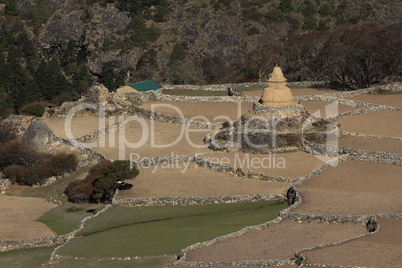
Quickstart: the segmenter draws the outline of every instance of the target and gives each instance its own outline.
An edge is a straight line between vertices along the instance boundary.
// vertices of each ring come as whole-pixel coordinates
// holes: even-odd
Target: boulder
[[[54,146],[54,144],[57,140],[57,138],[49,127],[44,123],[40,121],[34,120],[33,120],[31,124],[30,124],[25,132],[22,137],[22,140],[32,145],[36,150],[43,151],[51,151],[51,150]]]
[[[106,105],[109,97],[109,92],[107,88],[103,85],[99,83],[94,83],[87,91],[85,95],[85,101],[91,103],[97,104],[102,103],[102,104]]]

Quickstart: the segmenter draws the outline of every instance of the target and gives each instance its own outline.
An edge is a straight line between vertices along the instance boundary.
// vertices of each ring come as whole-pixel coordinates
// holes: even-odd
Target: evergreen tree
[[[63,92],[71,92],[71,86],[70,84],[62,73],[60,65],[57,59],[53,59],[48,63],[42,61],[36,71],[34,76],[35,80],[44,99],[50,100],[54,97]]]
[[[74,98],[77,99],[81,97],[82,93],[92,85],[93,81],[92,77],[85,65],[81,65],[77,72],[73,74],[72,80],[73,94]]]
[[[109,91],[114,91],[121,86],[124,85],[125,71],[121,69],[120,68],[119,63],[116,61],[110,61],[106,63],[105,63],[100,74],[99,75],[99,82],[109,89]]]
[[[292,3],[292,0],[281,0],[280,4],[279,5],[279,9],[283,12],[285,13],[290,12],[294,10],[294,7]]]

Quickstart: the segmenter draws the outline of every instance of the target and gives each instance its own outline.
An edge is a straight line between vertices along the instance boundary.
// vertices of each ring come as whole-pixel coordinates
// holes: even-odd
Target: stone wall
[[[240,96],[178,96],[163,94],[159,94],[152,92],[146,92],[144,93],[128,93],[124,94],[127,100],[133,102],[142,103],[152,101],[161,101],[184,102],[192,102],[196,103],[209,102],[229,102],[238,103],[242,102],[247,103],[252,103],[258,101],[259,99],[258,97]]]
[[[221,196],[195,197],[194,196],[188,197],[165,197],[143,198],[134,198],[114,199],[112,204],[116,205],[133,207],[138,206],[157,206],[198,205],[218,204],[222,204],[250,202],[255,202],[275,200],[283,200],[283,196],[279,195],[256,194],[254,195],[243,195]]]
[[[134,112],[135,110],[136,115],[140,117],[152,120],[173,124],[177,124],[181,125],[183,124],[191,126],[198,128],[211,129],[213,129],[219,126],[221,126],[221,123],[213,123],[202,121],[198,121],[190,120],[182,116],[167,115],[162,113],[155,112],[148,110],[142,108],[137,106],[135,106],[132,108]]]
[[[63,235],[59,236],[53,236],[37,238],[30,239],[14,240],[6,240],[0,241],[0,252],[3,252],[11,250],[22,249],[34,248],[41,247],[50,247],[55,245],[64,243],[66,240],[66,235]]]
[[[230,87],[233,89],[245,87],[268,87],[268,82],[259,83],[257,82],[250,82],[246,83],[238,83],[224,84],[202,85],[163,85],[163,90],[177,89],[178,90],[196,90],[217,91],[225,91]],[[287,86],[304,86],[308,87],[313,86],[323,86],[327,83],[326,82],[320,81],[301,81],[299,82],[289,82],[288,81]]]

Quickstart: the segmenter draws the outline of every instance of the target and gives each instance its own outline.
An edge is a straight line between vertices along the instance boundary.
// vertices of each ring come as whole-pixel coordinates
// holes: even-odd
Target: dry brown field
[[[208,131],[207,129],[196,129],[190,126],[172,124],[135,117],[132,118],[135,119],[127,123],[126,127],[114,132],[100,136],[91,142],[97,143],[89,146],[96,151],[105,155],[107,158],[115,160],[122,159],[130,159],[135,160],[139,158],[163,156],[182,155],[192,156],[196,153],[208,152],[209,151],[204,144],[203,140]]]
[[[372,138],[352,136],[341,136],[338,141],[339,146],[352,148],[360,150],[367,150],[382,151],[395,153],[402,154],[402,140],[388,139]]]
[[[363,134],[397,137],[402,137],[402,112],[387,110],[383,110],[385,111],[381,111],[363,114],[358,115],[345,118],[339,120],[340,125],[340,129],[351,132],[355,132]]]
[[[310,154],[303,152],[296,152],[277,154],[250,154],[239,152],[235,152],[231,153],[218,153],[205,155],[203,159],[216,163],[220,163],[232,167],[236,169],[240,167],[245,172],[249,171],[262,173],[273,176],[279,176],[294,179],[302,176],[310,172],[315,168],[323,164],[322,162]]]
[[[302,203],[292,211],[305,214],[348,215],[368,215],[386,213],[401,213],[402,203],[402,194],[400,190],[402,181],[402,166],[389,165],[378,163],[354,161],[346,161],[341,163],[336,167],[330,167],[324,170],[319,176],[311,178],[298,188],[300,194],[302,198]]]
[[[38,198],[24,197],[20,197],[4,195],[0,195],[0,236],[0,240],[15,240],[31,238],[35,238],[54,235],[53,231],[48,226],[43,223],[36,221],[39,218],[47,211],[53,208],[57,207],[57,205],[50,203],[46,203],[45,200]]]
[[[253,103],[244,103],[218,102],[204,102],[200,103],[184,102],[160,101],[155,101],[142,104],[141,108],[161,113],[177,116],[183,116],[186,118],[190,119],[197,116],[197,117],[201,116],[204,118],[194,118],[194,121],[207,121],[213,123],[226,121],[231,120],[236,120],[243,114],[247,113],[252,107]],[[216,118],[219,116],[224,118]],[[206,118],[207,120],[203,119]]]
[[[165,196],[175,196],[179,197],[196,196],[200,197],[211,196],[249,195],[252,194],[282,194],[285,190],[289,188],[289,184],[285,183],[261,181],[257,180],[246,179],[234,176],[230,176],[200,167],[193,163],[176,163],[169,165],[153,166],[140,169],[140,175],[134,180],[126,180],[134,185],[132,189],[124,191],[120,191],[117,198],[141,198]]]
[[[285,220],[261,229],[247,232],[240,236],[224,240],[211,245],[188,251],[186,261],[216,262],[221,261],[243,261],[252,260],[279,259],[283,260],[293,258],[296,251],[306,247],[313,247],[325,243],[331,243],[357,236],[366,232],[364,224],[332,224],[310,223],[301,223]]]
[[[402,94],[400,93],[398,94],[383,94],[385,95],[377,94],[368,94],[360,95],[353,97],[347,99],[354,100],[376,104],[392,106],[393,107],[402,108]]]
[[[378,232],[343,244],[304,252],[303,254],[306,258],[306,263],[309,264],[317,263],[329,265],[345,265],[354,266],[377,267],[398,267],[400,262],[402,259],[402,220],[383,219],[379,219],[380,228]]]
[[[71,132],[74,138],[78,138],[90,133],[98,129],[103,128],[108,126],[109,122],[108,118],[98,118],[97,116],[89,115],[82,115],[75,117],[71,118]],[[46,123],[56,136],[63,138],[67,138],[66,133],[66,129],[69,129],[66,125],[67,119],[63,118],[49,118],[51,119],[41,120]],[[116,116],[116,122],[119,120]]]
[[[333,106],[328,106],[332,103],[329,102],[314,100],[310,101],[303,101],[301,102],[304,107],[309,114],[312,115],[317,112],[319,112],[320,113],[315,115],[316,117],[320,116],[325,119],[329,116],[333,116],[337,114],[338,113],[343,113],[349,111],[353,111],[357,109],[356,107],[352,107],[348,106],[340,105],[335,106],[337,110],[333,110]],[[327,114],[326,107],[327,107],[329,114]]]

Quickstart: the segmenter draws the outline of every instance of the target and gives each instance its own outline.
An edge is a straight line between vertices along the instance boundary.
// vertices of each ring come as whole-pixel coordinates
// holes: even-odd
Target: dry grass
[[[290,186],[286,183],[280,183],[245,179],[237,177],[230,176],[197,166],[195,163],[176,163],[169,166],[157,166],[140,169],[140,175],[134,180],[126,181],[135,185],[132,189],[120,192],[117,198],[137,198],[167,196],[177,196],[181,197],[192,196],[222,196],[237,195],[260,194],[281,194]]]
[[[379,94],[363,94],[365,95],[361,95],[349,98],[349,99],[354,100],[371,103],[375,104],[386,105],[394,107],[402,108],[402,94],[383,94],[385,95]]]
[[[210,246],[202,247],[188,252],[186,261],[201,261],[205,262],[232,261],[262,260],[267,259],[280,259],[284,260],[293,258],[296,251],[306,247],[312,247],[324,243],[329,243],[338,241],[362,234],[366,232],[364,225],[358,224],[332,224],[310,223],[299,223],[286,220],[281,221],[281,222],[259,230],[250,231],[240,236],[228,239],[214,244]]]
[[[189,119],[196,116],[200,116],[205,117],[208,121],[212,123],[226,121],[229,119],[232,120],[236,120],[243,114],[247,113],[252,107],[252,103],[246,103],[238,104],[240,103],[220,102],[194,103],[190,102],[182,102],[160,101],[154,101],[145,103],[140,107],[149,110],[153,110],[156,112],[172,115],[179,116],[183,115],[184,117]],[[195,118],[194,121],[206,121],[199,118]],[[215,118],[221,116],[225,118]],[[164,106],[157,106],[162,105]]]
[[[186,155],[191,156],[195,154],[209,151],[205,146],[203,140],[209,130],[205,129],[196,129],[182,125],[177,125],[133,117],[135,120],[128,122],[125,128],[120,129],[119,131],[104,135],[94,140],[96,144],[90,145],[94,150],[105,155],[107,158],[115,160],[121,159],[134,159],[148,157],[180,155]],[[102,141],[106,141],[103,146]],[[194,130],[199,132],[192,132]],[[186,130],[188,134],[186,135]]]
[[[398,137],[402,137],[402,112],[393,111],[389,110],[382,111],[364,114],[359,115],[345,118],[339,120],[340,125],[341,125],[340,129],[343,130],[365,134],[384,136]]]
[[[288,177],[293,179],[304,175],[310,172],[315,168],[319,166],[323,163],[312,155],[304,152],[295,152],[279,154],[250,154],[239,152],[233,153],[218,153],[210,155],[206,155],[203,159],[216,163],[220,163],[232,167],[236,169],[240,167],[245,172],[249,171],[262,173],[274,176]]]
[[[329,265],[339,265],[375,267],[397,267],[402,258],[402,220],[383,219],[379,219],[380,226],[380,230],[372,235],[366,236],[340,245],[309,251],[303,253],[307,260],[306,263],[310,264],[317,263]]]
[[[332,106],[330,102],[327,102],[314,100],[312,101],[303,101],[302,104],[308,113],[312,115],[314,114],[317,117],[326,118],[329,116],[333,116],[337,114],[335,113],[343,113],[348,111],[352,111],[357,109],[356,107],[352,107],[341,105]],[[338,110],[333,110],[336,108]],[[320,114],[315,114],[317,112]]]
[[[402,204],[402,194],[400,190],[401,180],[402,166],[389,165],[378,163],[354,161],[341,162],[337,167],[330,167],[326,169],[318,176],[307,181],[299,188],[299,192],[302,198],[302,204],[297,207],[294,212],[309,214],[318,214],[365,215],[387,213],[400,213]]]
[[[351,136],[342,136],[339,140],[339,146],[342,146],[362,150],[366,150],[383,151],[395,153],[402,154],[402,141],[400,140],[387,139],[371,138]]]
[[[47,211],[58,206],[54,204],[47,203],[42,199],[38,198],[18,197],[14,196],[0,195],[0,240],[16,240],[30,238],[34,238],[55,235],[45,224],[35,221],[39,218]]]

